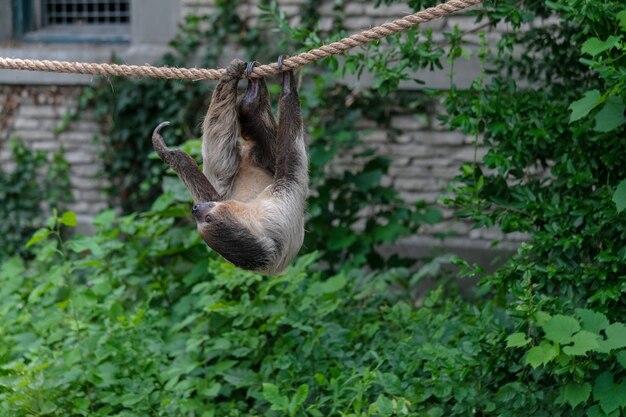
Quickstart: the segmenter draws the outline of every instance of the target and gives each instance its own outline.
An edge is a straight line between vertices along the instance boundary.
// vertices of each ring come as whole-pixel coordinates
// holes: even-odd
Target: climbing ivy
[[[62,150],[54,153],[50,162],[43,151],[35,152],[29,150],[20,140],[14,140],[9,143],[11,150],[11,159],[14,164],[14,168],[10,170],[0,170],[0,216],[1,220],[0,225],[0,261],[11,255],[24,253],[24,246],[34,231],[45,224],[46,218],[45,213],[50,211],[54,207],[61,207],[71,199],[68,171],[68,164],[64,159]]]

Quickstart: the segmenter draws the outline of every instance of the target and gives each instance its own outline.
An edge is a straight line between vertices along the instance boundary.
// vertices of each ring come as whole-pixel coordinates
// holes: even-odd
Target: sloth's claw
[[[282,54],[278,56],[277,61],[278,68],[279,72],[283,72],[283,62],[287,55]]]
[[[171,123],[168,121],[163,121],[165,122],[161,122],[155,129],[154,128],[153,135],[158,134],[160,133],[161,129],[165,127],[170,125]]]
[[[245,77],[247,78],[251,78],[251,75],[255,66],[257,65],[257,62],[255,61],[251,61],[247,63],[245,72],[244,73]]]

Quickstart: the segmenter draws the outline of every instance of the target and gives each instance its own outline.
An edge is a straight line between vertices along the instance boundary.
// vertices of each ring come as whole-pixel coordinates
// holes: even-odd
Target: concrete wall
[[[0,1],[0,42],[5,41],[10,39],[12,35],[12,5],[11,1],[5,1]]]

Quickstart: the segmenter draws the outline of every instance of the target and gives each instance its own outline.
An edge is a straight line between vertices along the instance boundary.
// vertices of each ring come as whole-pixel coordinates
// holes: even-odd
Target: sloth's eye
[[[204,221],[207,223],[211,223],[212,221],[212,217],[208,215],[206,217],[205,215]]]

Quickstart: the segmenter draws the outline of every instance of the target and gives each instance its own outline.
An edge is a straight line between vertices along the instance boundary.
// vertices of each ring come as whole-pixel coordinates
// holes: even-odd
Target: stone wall
[[[102,178],[98,155],[102,148],[94,141],[101,127],[86,113],[81,113],[81,120],[70,122],[68,128],[59,133],[54,133],[62,123],[67,114],[76,108],[76,100],[81,91],[81,87],[33,86],[0,86],[0,104],[3,110],[0,114],[0,170],[14,170],[14,165],[10,158],[9,139],[20,139],[32,150],[46,152],[50,154],[62,148],[66,159],[70,167],[70,181],[72,189],[66,191],[72,194],[73,200],[66,208],[76,212],[79,222],[84,225],[89,224],[94,215],[109,206],[104,191],[107,182]]]

